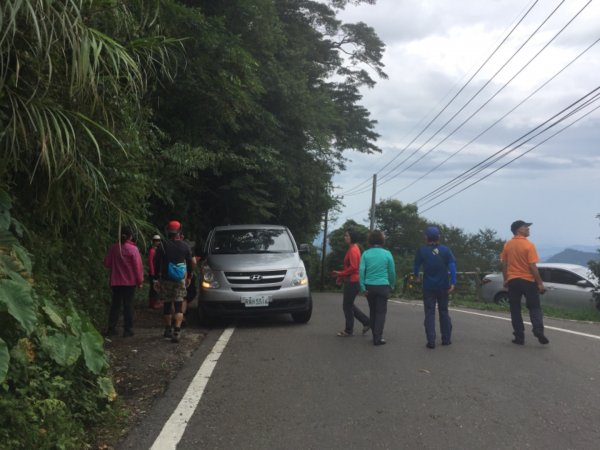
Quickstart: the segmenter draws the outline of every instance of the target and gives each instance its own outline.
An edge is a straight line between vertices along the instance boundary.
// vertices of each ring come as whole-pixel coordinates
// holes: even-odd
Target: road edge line
[[[151,447],[151,450],[174,450],[181,439],[184,433],[188,423],[196,408],[202,396],[206,386],[217,363],[236,327],[228,327],[222,333],[210,352],[205,359],[192,380],[179,403],[169,418],[165,423],[160,433]]]

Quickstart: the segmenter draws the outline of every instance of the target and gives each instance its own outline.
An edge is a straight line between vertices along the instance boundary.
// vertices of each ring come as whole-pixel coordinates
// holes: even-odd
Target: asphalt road
[[[307,325],[297,325],[285,316],[270,319],[238,322],[218,361],[212,354],[213,370],[199,403],[181,435],[177,449],[544,449],[600,449],[600,325],[546,319],[547,334],[551,344],[542,347],[532,335],[528,324],[525,347],[511,344],[511,327],[506,314],[459,310],[450,312],[454,327],[452,345],[441,347],[429,351],[425,346],[422,306],[417,303],[389,303],[385,334],[388,345],[373,347],[370,336],[336,337],[335,333],[343,328],[340,294],[315,294],[313,319]],[[150,449],[224,328],[214,328],[145,421],[130,434],[120,449]],[[356,304],[368,311],[366,301],[361,297]]]

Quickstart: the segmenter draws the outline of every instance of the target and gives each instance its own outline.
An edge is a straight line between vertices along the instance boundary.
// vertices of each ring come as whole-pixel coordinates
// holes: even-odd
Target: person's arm
[[[137,285],[140,288],[142,288],[144,280],[143,264],[142,263],[141,255],[138,248],[134,246],[134,258],[135,270]]]
[[[360,252],[357,247],[353,246],[354,247],[350,248],[347,254],[348,262],[349,266],[339,271],[335,272],[338,279],[342,279],[346,277],[352,276],[354,274],[358,274],[360,262],[361,257]]]
[[[450,293],[454,291],[456,284],[457,279],[456,276],[456,264],[454,260],[455,259],[453,259],[449,262],[448,267],[450,274],[450,287],[448,291]]]
[[[366,278],[366,265],[365,258],[364,254],[363,254],[360,260],[359,267],[359,280],[360,288],[361,292],[367,291],[366,290],[365,280]]]
[[[149,250],[148,256],[148,260],[149,274],[151,278],[155,278],[156,274],[154,262],[154,260],[156,252],[156,248],[152,247]]]
[[[395,287],[396,276],[395,263],[392,255],[391,252],[388,252],[388,260],[389,258],[388,267],[388,281],[391,289],[393,290]]]
[[[533,275],[538,288],[539,293],[543,293],[545,292],[545,288],[538,269],[536,263],[529,263],[529,269],[532,275]]]

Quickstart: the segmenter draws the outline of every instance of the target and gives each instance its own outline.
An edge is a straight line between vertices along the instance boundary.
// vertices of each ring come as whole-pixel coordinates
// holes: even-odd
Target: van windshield
[[[234,230],[222,230],[216,231],[210,244],[210,254],[242,254],[265,253],[290,253],[294,252],[294,247],[289,235],[284,229],[238,229]]]

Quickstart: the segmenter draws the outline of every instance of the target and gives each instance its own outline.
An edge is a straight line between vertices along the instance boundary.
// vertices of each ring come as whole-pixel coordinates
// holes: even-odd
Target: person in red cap
[[[508,289],[508,293],[514,338],[512,342],[518,345],[524,345],[524,325],[521,310],[521,297],[525,297],[532,325],[534,335],[542,345],[550,343],[544,334],[543,314],[541,308],[540,295],[546,291],[536,264],[540,261],[534,244],[527,239],[530,233],[529,228],[532,224],[519,219],[511,224],[511,230],[514,236],[504,246],[501,256],[504,282],[504,286]]]
[[[161,292],[163,300],[163,310],[165,327],[164,338],[170,338],[174,342],[179,342],[181,334],[181,326],[183,319],[182,307],[186,292],[186,288],[190,282],[194,267],[191,249],[182,239],[182,228],[180,222],[173,220],[168,223],[166,229],[168,240],[157,248],[154,264],[158,279],[154,281],[155,288]],[[174,327],[171,326],[174,317]]]

